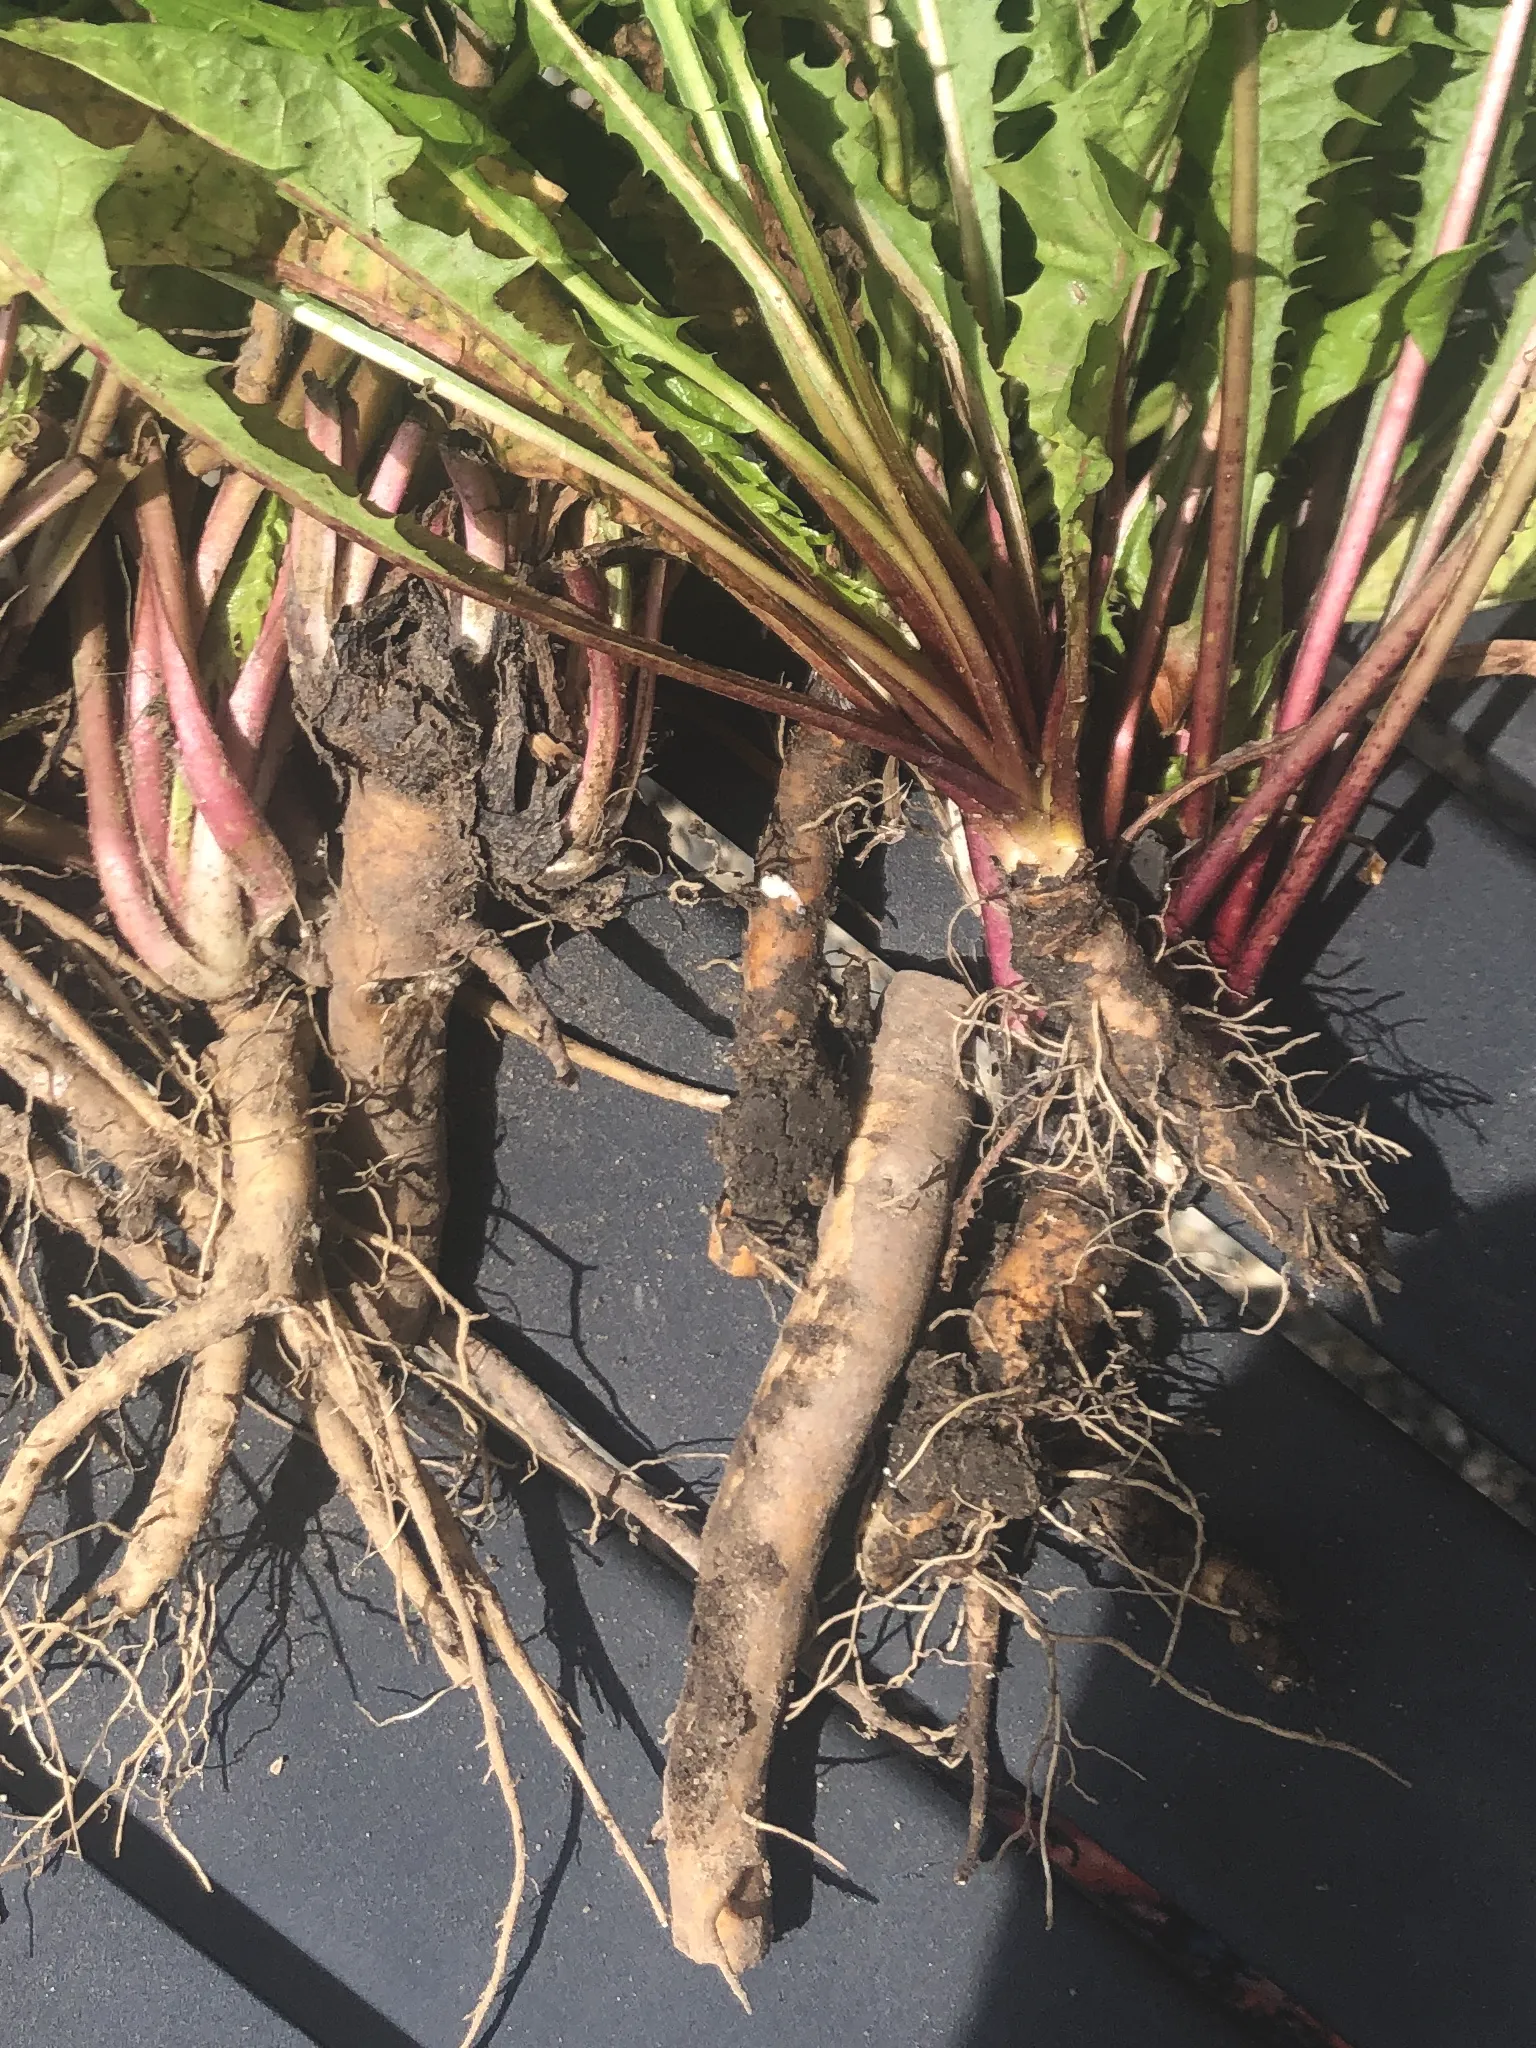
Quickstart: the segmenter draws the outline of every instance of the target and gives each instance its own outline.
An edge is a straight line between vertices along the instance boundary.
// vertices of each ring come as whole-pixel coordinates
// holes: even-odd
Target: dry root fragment
[[[796,726],[787,739],[774,809],[762,841],[742,957],[742,983],[733,1057],[738,1083],[737,1101],[724,1111],[714,1145],[724,1171],[724,1194],[711,1232],[710,1257],[725,1270],[740,1277],[802,1271],[812,1253],[817,1215],[826,1199],[850,1126],[844,1086],[828,1040],[824,1011],[822,953],[842,845],[841,814],[864,774],[865,750],[814,727]]]
[[[969,1126],[968,1101],[955,1054],[958,989],[932,976],[903,973],[887,989],[866,1099],[837,1190],[825,1214],[816,1259],[788,1316],[735,1445],[705,1528],[686,1676],[671,1735],[663,1808],[675,1943],[684,1954],[734,1976],[763,1958],[769,1937],[769,1879],[760,1830],[769,1757],[786,1690],[797,1659],[830,1526],[877,1414],[911,1347],[943,1249],[955,1176]]]
[[[553,1019],[563,1054],[572,1068],[593,1072],[655,1098],[707,1113],[720,1113],[734,1100],[729,1094],[682,1081],[574,1037],[568,1027]],[[544,1050],[540,1028],[507,1002],[490,997],[480,990],[466,989],[460,991],[460,1006],[485,1020],[492,1027]]]
[[[966,1846],[956,1872],[957,1882],[966,1883],[979,1865],[989,1810],[994,1707],[1001,1633],[1001,1611],[978,1578],[970,1578],[963,1592],[963,1619],[968,1675],[967,1701],[956,1731],[956,1746],[966,1757],[970,1766],[970,1792]]]

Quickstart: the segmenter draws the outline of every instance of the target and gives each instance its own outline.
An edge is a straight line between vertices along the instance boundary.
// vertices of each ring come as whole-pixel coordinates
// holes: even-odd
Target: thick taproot
[[[663,1799],[675,1943],[686,1955],[734,1973],[761,1960],[769,1938],[769,1881],[760,1828],[768,1763],[780,1712],[804,1633],[830,1526],[873,1424],[914,1342],[945,1243],[956,1170],[969,1128],[968,1099],[956,1053],[963,990],[936,977],[903,972],[887,990],[867,1095],[807,1280],[788,1315],[731,1455],[704,1531],[687,1673],[672,1732]]]

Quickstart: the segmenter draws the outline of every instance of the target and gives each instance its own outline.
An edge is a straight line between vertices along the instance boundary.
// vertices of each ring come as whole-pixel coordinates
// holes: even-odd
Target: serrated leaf
[[[1396,53],[1388,46],[1360,41],[1347,2],[1333,1],[1329,18],[1319,19],[1316,6],[1281,5],[1261,43],[1259,130],[1260,165],[1252,384],[1249,443],[1250,534],[1268,486],[1258,475],[1276,374],[1303,251],[1309,210],[1317,186],[1334,169],[1325,146],[1341,122],[1354,117],[1340,90],[1362,72],[1392,61]],[[1195,171],[1208,186],[1211,204],[1202,233],[1214,251],[1221,248],[1230,176],[1229,102],[1233,43],[1231,17],[1218,19],[1181,131],[1186,153],[1185,176]]]
[[[889,15],[926,67],[944,143],[950,206],[956,220],[966,289],[971,309],[994,351],[1001,347],[1004,294],[1001,194],[993,173],[997,162],[997,84],[1002,67],[1027,47],[1025,35],[1002,28],[996,0],[971,0],[959,7],[942,0],[891,0]]]
[[[866,437],[855,435],[846,395],[779,269],[744,220],[742,203],[699,158],[689,116],[659,93],[651,91],[623,61],[592,49],[571,27],[554,0],[525,0],[530,38],[538,59],[561,70],[592,94],[608,132],[623,140],[687,213],[700,234],[734,265],[753,296],[786,371],[825,444],[858,488],[878,496],[882,479],[869,462]],[[704,383],[706,365],[693,372]]]
[[[212,146],[266,173],[290,201],[315,211],[382,256],[440,309],[435,325],[462,328],[464,348],[472,354],[482,345],[527,370],[552,402],[598,432],[607,447],[642,466],[657,467],[655,450],[635,434],[633,418],[612,402],[593,368],[579,325],[549,303],[540,309],[543,332],[514,318],[506,302],[531,261],[478,247],[463,201],[439,190],[431,196],[439,218],[412,218],[392,197],[389,188],[415,169],[423,138],[401,134],[351,83],[301,47],[270,47],[231,35],[189,28],[39,24],[18,33],[30,44],[176,120]],[[245,0],[239,14],[274,34],[278,24],[309,21]],[[208,12],[194,0],[177,0],[185,14]]]
[[[597,379],[581,374],[593,361],[581,327],[548,300],[540,307],[542,333],[509,312],[532,261],[577,295],[632,399],[645,397],[621,351],[651,347],[667,370],[725,390],[738,389],[682,337],[685,321],[613,296],[568,245],[553,195],[532,174],[482,156],[471,170],[455,162],[494,138],[452,107],[432,125],[459,138],[442,158],[433,136],[400,134],[426,96],[401,92],[379,75],[344,77],[296,48],[263,46],[215,32],[137,27],[86,28],[52,23],[28,32],[28,40],[178,120],[218,146],[271,173],[286,196],[321,212],[448,310],[428,325],[463,324],[465,354],[478,357],[477,336],[526,365],[552,398],[636,470],[666,474],[654,445]],[[804,562],[803,521],[762,478],[749,477],[753,461],[743,448],[736,463],[715,467],[716,481],[795,558]],[[744,390],[737,434],[767,428],[793,449],[798,437]],[[292,17],[257,0],[239,0],[238,18],[267,32]],[[494,254],[480,245],[480,225],[515,236],[518,255]],[[176,0],[186,14],[208,12],[204,0]],[[847,486],[821,463],[828,486],[846,496]],[[288,121],[275,116],[290,98],[301,105]],[[776,501],[789,515],[780,527],[771,522]],[[423,153],[433,158],[434,172],[418,165]]]
[[[0,227],[0,261],[64,324],[172,422],[200,438],[287,500],[390,561],[509,610],[577,644],[597,644],[667,674],[705,682],[754,702],[775,697],[771,689],[601,624],[581,609],[474,562],[463,549],[435,538],[410,518],[382,518],[362,502],[355,483],[325,464],[300,432],[283,428],[269,413],[235,406],[223,388],[220,367],[182,354],[159,334],[128,317],[115,290],[93,215],[100,198],[119,174],[125,151],[99,149],[43,114],[0,100],[0,182],[8,196]],[[712,571],[754,600],[765,617],[855,696],[869,689],[845,665],[844,650],[892,682],[904,673],[932,695],[920,671],[851,625],[824,650],[816,638],[815,605],[782,580],[731,578],[728,562],[715,560]],[[936,756],[918,745],[915,753],[932,764]]]
[[[1045,444],[1059,512],[1066,517],[1109,478],[1105,446],[1118,352],[1118,329],[1137,273],[1167,266],[1168,255],[1139,232],[1151,175],[1173,132],[1211,31],[1212,12],[1207,0],[1157,0],[1141,9],[1134,28],[1105,64],[1070,88],[1064,80],[1049,104],[1051,127],[1017,160],[996,166],[993,176],[1019,206],[1034,236],[1039,277],[1011,300],[1018,319],[1002,365],[1027,388],[1030,426]]]
[[[1382,378],[1392,365],[1404,336],[1411,333],[1429,357],[1438,351],[1459,296],[1462,281],[1482,252],[1475,249],[1453,251],[1403,276],[1389,279],[1346,306],[1314,311],[1300,333],[1293,381],[1275,404],[1275,460],[1282,459],[1318,418],[1349,396]]]

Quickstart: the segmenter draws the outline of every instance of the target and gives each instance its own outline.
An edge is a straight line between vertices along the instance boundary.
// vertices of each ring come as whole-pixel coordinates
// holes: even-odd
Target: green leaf
[[[1002,365],[1027,387],[1030,426],[1045,444],[1058,508],[1065,518],[1108,479],[1111,470],[1105,448],[1119,349],[1119,327],[1137,274],[1168,266],[1169,256],[1140,232],[1152,173],[1169,142],[1211,31],[1209,0],[1147,0],[1130,33],[1104,64],[1077,83],[1056,73],[1049,83],[1051,125],[1018,159],[996,166],[994,175],[1005,193],[1017,202],[1034,236],[1039,276],[1010,300],[1019,318]]]
[[[879,458],[849,416],[847,395],[796,302],[791,287],[744,218],[742,200],[699,161],[688,114],[645,86],[626,63],[593,50],[570,26],[554,0],[525,0],[529,32],[537,55],[544,64],[557,67],[591,94],[608,130],[629,145],[644,168],[656,175],[699,230],[736,268],[753,296],[785,369],[829,451],[861,490],[878,495],[882,479]],[[692,373],[705,382],[702,364]]]
[[[1348,616],[1351,623],[1374,623],[1386,613],[1420,530],[1421,519],[1415,514],[1390,525],[1356,592]],[[1528,601],[1536,597],[1536,503],[1532,505],[1514,533],[1478,601],[1479,608]]]
[[[1340,89],[1363,71],[1392,61],[1396,53],[1387,45],[1362,43],[1351,20],[1348,0],[1332,0],[1328,18],[1319,19],[1316,5],[1288,0],[1272,18],[1260,52],[1260,163],[1252,390],[1249,443],[1250,531],[1268,488],[1257,472],[1267,465],[1262,452],[1283,337],[1288,329],[1314,192],[1333,169],[1326,145],[1342,122],[1355,118]],[[1229,109],[1232,56],[1231,18],[1218,20],[1181,132],[1185,147],[1184,177],[1197,176],[1210,195],[1201,233],[1215,256],[1221,255],[1230,173]]]
[[[119,176],[103,198],[97,215],[113,266],[178,265],[193,269],[245,267],[271,260],[280,249],[296,218],[293,208],[278,197],[268,179],[192,134],[174,130],[153,117],[128,151]]]
[[[1502,6],[1466,4],[1451,9],[1453,54],[1445,73],[1416,108],[1422,162],[1418,174],[1420,204],[1416,220],[1412,256],[1421,263],[1430,257],[1460,165],[1492,48],[1497,38],[1505,12]],[[1476,241],[1488,232],[1504,201],[1522,123],[1507,120],[1484,187],[1469,239]],[[1530,89],[1528,57],[1512,94],[1511,105],[1519,109]]]
[[[450,147],[425,134],[401,135],[395,124],[413,121],[425,99],[360,68],[345,77],[294,48],[264,46],[212,31],[130,27],[86,28],[53,24],[29,30],[26,39],[171,116],[208,140],[273,175],[285,195],[339,223],[530,369],[553,397],[637,473],[666,474],[653,449],[641,444],[632,416],[570,372],[570,355],[585,338],[573,321],[549,338],[550,309],[544,308],[543,333],[512,315],[510,297],[531,260],[577,297],[630,396],[644,403],[651,375],[645,356],[723,401],[708,436],[689,444],[719,486],[803,566],[812,566],[804,521],[743,446],[729,463],[720,461],[726,406],[738,398],[737,436],[757,432],[845,504],[855,502],[848,485],[774,413],[682,338],[683,322],[607,291],[583,258],[584,229],[574,254],[553,197],[534,176],[484,156],[470,169],[453,161],[495,141],[471,116],[445,104],[431,125],[458,138]],[[255,0],[239,0],[238,17],[275,34],[275,24],[305,21]],[[519,255],[492,254],[477,223],[514,239]],[[205,0],[175,0],[184,13],[204,12]],[[674,405],[666,424],[683,431],[687,416]],[[867,531],[879,516],[868,506],[860,514]],[[417,171],[420,157],[442,176]]]
[[[1443,468],[1447,482],[1454,474],[1511,370],[1536,342],[1536,271],[1526,277],[1515,293],[1496,348],[1488,362],[1475,392],[1462,407],[1462,424]]]
[[[292,8],[240,0],[154,0],[153,17],[160,26],[201,30],[237,30],[272,47],[324,58],[353,59],[364,56],[398,31],[400,23],[375,6],[328,4],[319,8]]]
[[[466,0],[466,10],[477,26],[492,43],[505,45],[511,43],[516,37],[518,25],[516,0]]]
[[[330,220],[381,254],[461,321],[469,337],[483,336],[533,375],[548,397],[600,435],[604,444],[636,467],[662,467],[636,440],[633,422],[591,381],[570,374],[569,357],[583,337],[574,320],[561,325],[544,307],[541,332],[510,313],[507,299],[531,260],[479,247],[463,203],[436,191],[437,218],[412,218],[391,196],[390,187],[415,169],[423,138],[403,135],[346,78],[302,47],[265,46],[212,28],[36,24],[13,36],[170,117],[219,150],[269,175],[285,198]],[[275,36],[319,18],[245,1],[220,10]],[[197,0],[174,0],[186,16],[213,14]]]
[[[1272,460],[1278,462],[1324,412],[1384,376],[1392,366],[1404,336],[1410,333],[1430,358],[1438,351],[1458,300],[1463,280],[1482,252],[1476,249],[1451,251],[1402,277],[1390,278],[1347,305],[1323,311],[1314,309],[1300,335],[1293,381],[1275,405]]]
[[[776,74],[775,85],[802,176],[821,190],[845,225],[855,232],[870,256],[917,312],[930,343],[945,370],[953,399],[980,457],[991,466],[990,450],[1007,451],[1010,429],[1002,378],[992,363],[979,320],[961,284],[940,259],[932,223],[889,191],[881,176],[881,147],[877,120],[868,100],[857,97],[849,88],[844,67],[795,61]]]
[[[972,311],[994,353],[1002,343],[1004,292],[1001,196],[994,174],[998,159],[996,88],[1000,69],[1027,46],[1025,36],[1001,28],[996,0],[970,0],[956,7],[951,0],[891,0],[890,16],[926,67],[944,143],[950,205],[957,227],[966,289]]]
[[[119,173],[125,150],[101,150],[45,115],[0,99],[0,182],[8,196],[0,230],[0,261],[64,324],[172,422],[205,441],[282,497],[394,563],[497,605],[579,645],[595,644],[683,680],[702,681],[755,702],[775,699],[773,690],[598,623],[590,613],[474,562],[462,549],[433,536],[412,519],[380,517],[362,502],[355,482],[326,465],[300,432],[283,428],[268,411],[236,407],[223,388],[221,367],[182,354],[159,334],[128,317],[119,300],[94,221],[95,207]],[[852,695],[870,694],[850,660],[899,689],[903,677],[932,696],[921,670],[885,648],[875,636],[848,624],[824,650],[816,638],[814,604],[765,569],[746,588],[770,623],[843,685]],[[729,563],[700,548],[707,565],[729,583]],[[919,746],[915,752],[931,764],[936,756]]]

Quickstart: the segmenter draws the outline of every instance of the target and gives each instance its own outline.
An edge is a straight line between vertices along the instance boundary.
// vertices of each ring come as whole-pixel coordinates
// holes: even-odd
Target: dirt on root
[[[1241,1026],[1200,1016],[1167,989],[1086,866],[1062,881],[1016,887],[1009,902],[1017,965],[1054,1029],[1071,1032],[1077,1059],[1093,1069],[1101,1098],[1114,1103],[1128,1130],[1140,1133],[1143,1160],[1169,1189],[1186,1179],[1218,1186],[1285,1257],[1288,1270],[1309,1290],[1342,1281],[1358,1286],[1383,1265],[1378,1206],[1350,1134],[1305,1115],[1278,1069],[1243,1038]]]
[[[448,603],[430,587],[408,581],[337,623],[329,661],[294,678],[296,707],[322,758],[348,783],[383,784],[431,812],[464,856],[457,866],[467,889],[482,880],[502,900],[528,899],[557,909],[560,923],[579,927],[602,923],[617,913],[623,898],[623,875],[611,872],[549,877],[565,850],[562,819],[577,763],[545,638],[512,619],[499,620],[488,659],[477,664],[454,642]],[[444,847],[439,866],[446,875],[455,865]]]
[[[850,1114],[843,1088],[827,1052],[810,1037],[778,1048],[752,1061],[750,1081],[723,1116],[713,1144],[730,1193],[722,1201],[716,1225],[722,1263],[745,1276],[767,1261],[791,1273],[807,1265],[814,1245],[814,1218],[830,1193],[835,1166],[848,1136]],[[747,1249],[746,1238],[758,1240],[755,1248]]]
[[[865,750],[816,728],[801,725],[788,736],[774,808],[758,850],[759,891],[749,915],[742,960],[742,989],[733,1055],[739,1091],[716,1131],[715,1150],[724,1171],[724,1194],[715,1222],[710,1255],[726,1270],[747,1277],[761,1271],[798,1275],[813,1257],[818,1216],[829,1195],[852,1126],[849,1049],[832,1027],[822,948],[843,844],[843,815],[869,764]]]
[[[887,1595],[925,1569],[949,1559],[965,1559],[956,1576],[977,1562],[977,1537],[1004,1524],[1031,1521],[1043,1502],[1042,1477],[1030,1435],[1031,1396],[1027,1387],[987,1388],[964,1355],[923,1351],[912,1359],[889,1436],[878,1489],[866,1514],[860,1538],[859,1567],[864,1584],[877,1595]]]

